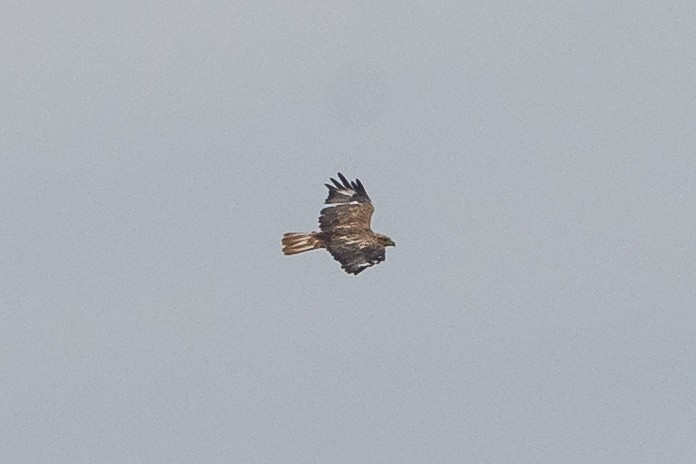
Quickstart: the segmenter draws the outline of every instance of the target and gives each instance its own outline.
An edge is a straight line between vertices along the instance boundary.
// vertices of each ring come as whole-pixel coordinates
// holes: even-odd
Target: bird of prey
[[[325,184],[329,191],[326,201],[329,206],[321,210],[319,219],[320,231],[307,233],[284,233],[282,241],[284,255],[292,255],[316,249],[325,248],[341,265],[345,272],[356,275],[368,268],[385,260],[385,247],[396,245],[388,236],[371,231],[370,223],[374,208],[360,180],[348,181],[342,174],[338,173],[339,181],[333,178],[330,179],[333,185]]]

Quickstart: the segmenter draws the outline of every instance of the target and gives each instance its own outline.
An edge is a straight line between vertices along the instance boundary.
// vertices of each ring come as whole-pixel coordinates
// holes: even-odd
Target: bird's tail
[[[282,250],[285,255],[292,255],[320,248],[324,248],[325,244],[317,232],[310,233],[286,233],[283,235],[282,242],[283,247]]]

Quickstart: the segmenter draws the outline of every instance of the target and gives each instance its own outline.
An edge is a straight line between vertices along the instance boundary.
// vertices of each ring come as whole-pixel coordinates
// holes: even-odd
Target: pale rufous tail
[[[285,255],[292,255],[324,247],[324,243],[318,235],[317,233],[284,233],[282,240],[283,249],[282,250]]]

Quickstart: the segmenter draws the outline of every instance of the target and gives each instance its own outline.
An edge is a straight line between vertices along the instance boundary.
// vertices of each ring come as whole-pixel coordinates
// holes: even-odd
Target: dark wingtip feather
[[[338,176],[343,183],[343,186],[346,188],[350,189],[351,187],[351,185],[342,173],[338,172]]]
[[[359,179],[356,179],[355,184],[355,189],[360,195],[366,197],[364,198],[369,198],[365,189],[363,185]]]
[[[330,178],[330,179],[335,186],[335,187],[339,189],[343,188],[343,187],[336,179],[332,178]]]
[[[358,188],[361,193],[365,193],[365,190],[363,185],[360,180],[356,178],[356,180],[355,182]]]

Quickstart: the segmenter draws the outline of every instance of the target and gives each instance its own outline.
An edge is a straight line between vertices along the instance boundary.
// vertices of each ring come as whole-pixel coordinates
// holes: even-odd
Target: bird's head
[[[379,242],[385,247],[392,246],[396,246],[394,241],[390,238],[388,236],[381,234],[375,234]]]

